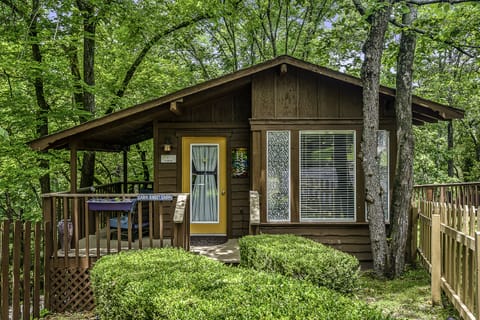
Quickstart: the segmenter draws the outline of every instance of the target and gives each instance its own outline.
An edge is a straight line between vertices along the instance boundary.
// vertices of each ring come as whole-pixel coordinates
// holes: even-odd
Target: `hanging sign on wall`
[[[238,147],[240,148],[233,148],[232,151],[232,177],[237,178],[243,178],[248,177],[249,164],[248,163],[248,148],[242,147]]]

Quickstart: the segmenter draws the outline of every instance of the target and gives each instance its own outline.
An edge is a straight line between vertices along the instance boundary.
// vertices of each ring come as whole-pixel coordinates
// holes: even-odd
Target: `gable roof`
[[[222,94],[249,84],[254,74],[285,64],[355,86],[362,87],[361,79],[288,56],[280,56],[274,59],[186,88],[150,101],[145,102],[101,117],[76,126],[29,142],[29,146],[35,150],[59,149],[70,148],[74,143],[78,150],[100,150],[119,151],[131,145],[153,137],[153,120],[168,117],[172,114],[170,110],[170,103],[180,100],[197,99],[202,95],[204,99]],[[464,111],[415,96],[412,96],[413,117],[417,123],[432,122],[451,119],[463,118]],[[391,97],[395,97],[395,90],[381,85],[379,94]]]

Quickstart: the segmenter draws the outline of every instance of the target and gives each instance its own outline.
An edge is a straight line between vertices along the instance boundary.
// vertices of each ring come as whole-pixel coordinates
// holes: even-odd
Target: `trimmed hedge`
[[[298,279],[310,281],[319,286],[323,286],[342,293],[350,293],[358,287],[359,271],[360,268],[358,259],[348,254],[306,238],[292,235],[271,235],[264,234],[255,236],[245,236],[239,240],[241,260],[241,266],[269,272],[275,272]]]
[[[377,310],[373,309],[362,302],[353,300],[325,288],[318,287],[308,282],[295,280],[278,274],[259,272],[250,269],[230,267],[216,261],[180,250],[168,248],[126,252],[103,257],[96,263],[90,275],[96,303],[96,311],[101,319],[388,319]]]

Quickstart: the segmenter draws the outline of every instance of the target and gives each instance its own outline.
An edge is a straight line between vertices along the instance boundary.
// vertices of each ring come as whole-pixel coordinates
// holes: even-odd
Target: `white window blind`
[[[356,183],[355,166],[355,130],[343,130],[341,131],[300,131],[300,202],[300,217],[302,221],[316,221],[320,220],[335,221],[354,221],[356,217],[355,187]]]
[[[290,131],[268,131],[267,134],[267,195],[267,221],[290,221]]]

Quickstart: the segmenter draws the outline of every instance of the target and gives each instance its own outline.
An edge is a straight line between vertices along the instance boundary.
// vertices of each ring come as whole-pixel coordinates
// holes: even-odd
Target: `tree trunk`
[[[89,111],[93,117],[95,111],[95,96],[93,91],[95,84],[95,75],[94,71],[95,55],[95,43],[96,23],[95,10],[93,5],[84,0],[78,0],[77,5],[81,12],[83,20],[84,33],[83,64],[83,79],[86,85],[83,91],[83,106],[84,110]],[[80,187],[87,187],[93,185],[95,168],[95,156],[94,152],[84,152],[81,171]],[[82,122],[89,120],[84,118]]]
[[[94,185],[94,176],[95,156],[95,152],[84,152],[83,157],[83,163],[81,168],[81,172],[80,187],[81,188],[92,186]]]
[[[362,66],[361,75],[363,86],[363,128],[361,148],[363,169],[365,176],[365,201],[367,215],[369,222],[369,226],[374,270],[378,277],[384,275],[388,264],[388,248],[386,238],[386,231],[381,192],[379,168],[377,154],[377,133],[379,126],[379,91],[381,63],[385,33],[388,27],[389,16],[391,11],[391,3],[385,0],[368,18],[371,25],[367,38],[363,46],[364,60]]]
[[[411,107],[412,99],[412,86],[414,57],[416,42],[416,35],[414,31],[404,29],[401,36],[400,45],[397,61],[396,92],[395,105],[397,128],[397,152],[395,174],[393,188],[392,202],[391,247],[391,275],[398,276],[404,272],[405,267],[406,249],[411,202],[413,183],[413,166],[414,144],[412,125],[412,111]],[[404,14],[402,19],[404,25],[410,26],[416,18],[416,8],[410,5],[410,11]]]
[[[136,144],[135,146],[140,157],[143,171],[144,181],[148,181],[150,180],[150,176],[149,169],[147,163],[147,154],[145,150],[142,150],[139,144]]]
[[[38,137],[42,137],[48,135],[49,129],[48,115],[50,108],[45,98],[43,79],[42,75],[37,71],[34,81],[34,85],[37,104],[39,108],[37,115],[37,119],[36,132]],[[30,18],[29,35],[31,39],[32,55],[34,60],[38,65],[42,65],[42,56],[39,44],[37,27],[40,4],[39,0],[32,0],[32,12]],[[50,176],[48,172],[50,167],[48,159],[43,158],[41,154],[38,161],[40,167],[47,172],[39,178],[41,189],[41,193],[45,194],[50,192]]]

